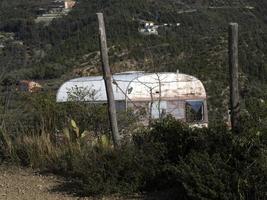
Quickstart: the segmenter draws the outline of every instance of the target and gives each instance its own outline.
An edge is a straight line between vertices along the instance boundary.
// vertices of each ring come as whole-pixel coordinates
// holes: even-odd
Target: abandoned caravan
[[[113,82],[114,99],[116,103],[117,111],[122,111],[131,110],[137,113],[143,113],[141,121],[142,123],[147,124],[150,119],[157,119],[167,115],[171,115],[177,119],[187,123],[193,126],[206,127],[208,123],[207,99],[205,89],[201,81],[194,77],[189,75],[178,73],[147,73],[135,71],[130,71],[128,72],[119,73],[112,76]],[[84,101],[94,103],[106,103],[107,99],[104,80],[102,76],[91,76],[74,79],[66,82],[58,89],[57,98],[57,102],[78,101]]]

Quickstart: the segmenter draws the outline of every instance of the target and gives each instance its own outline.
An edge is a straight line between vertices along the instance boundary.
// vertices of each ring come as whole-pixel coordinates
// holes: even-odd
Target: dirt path
[[[58,192],[54,189],[58,187],[65,182],[64,181],[54,176],[44,176],[37,173],[29,169],[23,169],[14,167],[0,166],[0,200],[75,200],[85,200],[90,198],[84,198],[74,197],[70,195]]]
[[[104,197],[100,198],[78,197],[73,194],[74,193],[68,194],[62,191],[70,191],[67,189],[61,190],[62,186],[72,184],[63,179],[53,175],[42,175],[30,169],[8,166],[0,164],[0,200],[145,200],[174,199],[165,194],[160,194],[151,195],[147,196],[133,195],[129,197]]]

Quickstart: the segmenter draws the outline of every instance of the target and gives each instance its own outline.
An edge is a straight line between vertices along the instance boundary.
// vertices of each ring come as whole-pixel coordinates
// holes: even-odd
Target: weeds
[[[12,143],[11,139],[4,129],[2,128],[0,128],[0,159],[1,157],[5,159],[6,157],[11,155],[12,153]]]
[[[55,161],[58,157],[59,153],[59,148],[55,146],[51,140],[50,135],[46,133],[42,133],[41,135],[25,135],[21,136],[14,140],[13,145],[13,153],[12,160],[21,164],[25,166],[29,166],[35,168],[41,168],[45,166],[50,165],[55,162]]]

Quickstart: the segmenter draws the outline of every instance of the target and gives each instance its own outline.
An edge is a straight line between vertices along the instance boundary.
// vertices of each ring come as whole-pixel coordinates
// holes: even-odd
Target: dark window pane
[[[203,101],[186,101],[186,121],[189,122],[198,122],[203,120]]]

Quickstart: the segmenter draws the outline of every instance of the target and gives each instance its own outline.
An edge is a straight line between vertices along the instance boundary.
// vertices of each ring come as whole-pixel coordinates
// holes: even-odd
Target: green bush
[[[266,153],[266,147],[263,140],[264,138],[256,134],[252,134],[248,132],[241,133],[240,135],[232,135],[226,127],[222,126],[206,129],[191,129],[177,122],[173,119],[166,119],[161,123],[156,123],[153,128],[149,132],[147,141],[156,144],[161,144],[165,150],[164,164],[158,166],[159,172],[151,182],[154,184],[157,183],[156,188],[166,189],[170,187],[176,188],[178,192],[184,191],[183,195],[190,199],[251,199],[252,196],[261,199],[266,195],[266,184],[262,184],[267,177],[266,170],[266,166],[262,162]]]
[[[78,180],[76,185],[82,194],[93,195],[97,195],[118,193],[122,194],[127,193],[155,191],[165,191],[172,193],[172,197],[178,197],[182,199],[262,199],[266,194],[266,182],[267,178],[266,167],[266,146],[264,146],[260,137],[256,135],[232,135],[226,127],[222,126],[206,129],[192,129],[185,125],[178,122],[170,117],[160,122],[156,122],[151,129],[144,130],[140,133],[134,135],[133,144],[124,146],[119,150],[86,147],[76,154],[71,156],[67,152],[60,157],[61,163],[66,163],[60,167],[67,174]]]

